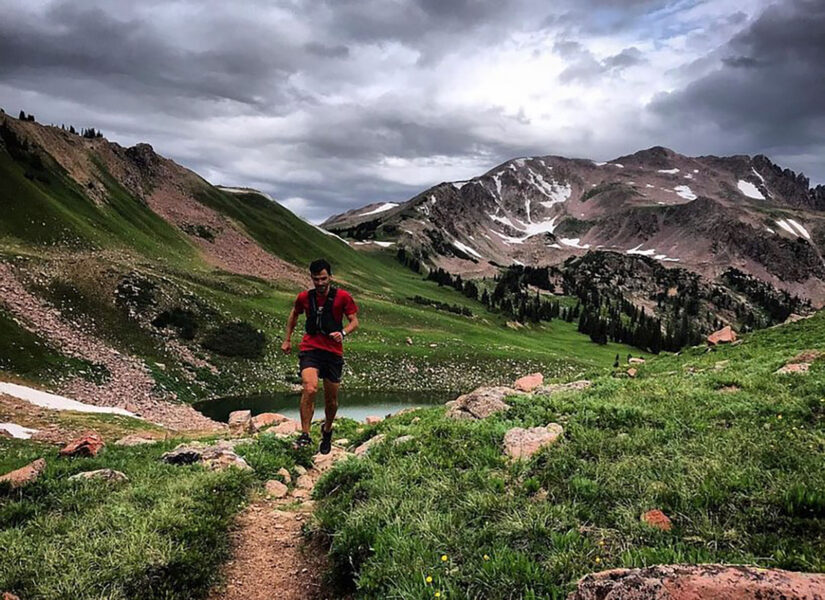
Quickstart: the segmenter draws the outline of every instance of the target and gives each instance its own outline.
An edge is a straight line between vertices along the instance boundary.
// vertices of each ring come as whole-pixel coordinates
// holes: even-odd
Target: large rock
[[[71,476],[68,480],[87,480],[94,479],[112,481],[128,481],[128,477],[122,472],[106,468],[96,470],[81,472]]]
[[[507,431],[504,437],[505,452],[511,457],[517,459],[528,458],[544,447],[555,443],[563,433],[563,427],[556,423],[551,423],[544,427],[535,427],[526,429],[522,428],[514,428]]]
[[[103,440],[99,434],[93,431],[84,434],[80,437],[70,442],[58,452],[61,456],[72,457],[82,456],[89,457],[95,457],[105,444]]]
[[[214,471],[234,467],[244,470],[253,470],[246,461],[232,450],[224,447],[212,446],[205,449],[202,454],[199,462],[209,469]]]
[[[40,458],[23,467],[0,476],[0,482],[7,482],[13,489],[25,486],[35,481],[42,473],[45,469],[46,465],[45,459]]]
[[[591,386],[591,381],[587,380],[577,380],[577,381],[566,383],[562,383],[550,384],[541,386],[534,391],[538,394],[551,395],[555,393],[574,390],[582,390]]]
[[[707,339],[708,344],[715,345],[726,343],[732,343],[736,341],[738,336],[735,331],[734,332],[730,326],[725,326],[725,327],[709,335]]]
[[[301,430],[301,424],[297,421],[289,419],[273,427],[268,428],[265,433],[280,435],[288,435],[302,431]]]
[[[577,589],[568,596],[567,600],[798,600],[815,600],[825,598],[825,575],[793,572],[744,566],[709,565],[669,565],[655,566],[638,569],[615,569],[587,575],[578,582]]]
[[[278,425],[291,419],[279,413],[261,413],[251,418],[251,430],[256,433],[266,427]]]
[[[239,435],[251,432],[252,428],[252,415],[250,410],[239,410],[230,412],[228,419],[228,424],[231,435]]]
[[[192,442],[180,444],[172,450],[163,454],[161,460],[170,464],[179,465],[193,464],[200,461],[202,455],[207,446],[200,442]]]
[[[531,392],[541,385],[543,382],[543,375],[540,373],[532,373],[534,374],[527,375],[520,378],[515,381],[513,386],[516,390],[524,392]]]
[[[448,409],[445,416],[455,419],[484,419],[495,413],[505,411],[511,408],[503,400],[506,396],[516,394],[516,389],[501,386],[499,387],[481,387],[467,394],[460,396],[454,401],[447,403]]]

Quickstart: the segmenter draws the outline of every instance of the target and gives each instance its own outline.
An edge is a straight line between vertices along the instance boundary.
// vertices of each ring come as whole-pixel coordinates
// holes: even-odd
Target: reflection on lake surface
[[[441,404],[456,398],[460,393],[441,391],[390,392],[346,390],[342,389],[339,394],[339,406],[337,416],[362,421],[368,416],[384,416],[395,413],[403,409],[431,406]],[[278,392],[257,395],[230,397],[201,402],[194,405],[196,409],[206,416],[218,421],[227,422],[230,411],[250,409],[253,415],[265,412],[278,412],[296,420],[300,419],[299,412],[300,392]],[[315,419],[322,419],[324,414],[323,389],[316,394],[315,407]]]

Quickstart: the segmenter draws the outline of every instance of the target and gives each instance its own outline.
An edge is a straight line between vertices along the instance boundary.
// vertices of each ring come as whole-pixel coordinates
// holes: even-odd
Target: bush
[[[207,334],[202,343],[202,347],[224,356],[250,358],[261,358],[266,344],[266,335],[248,323],[240,321],[227,324],[212,330]]]
[[[190,340],[194,339],[198,325],[195,314],[191,311],[179,307],[175,307],[170,310],[162,311],[152,322],[153,326],[163,329],[170,325],[178,329],[179,335],[184,339]]]

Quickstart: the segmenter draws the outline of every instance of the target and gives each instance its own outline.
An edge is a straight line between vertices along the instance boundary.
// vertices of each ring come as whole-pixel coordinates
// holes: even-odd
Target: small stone
[[[397,446],[413,440],[415,439],[414,436],[410,435],[403,435],[393,440],[393,444]]]
[[[34,482],[42,473],[45,469],[46,465],[45,459],[40,458],[23,467],[0,476],[0,482],[8,482],[12,489],[19,488]]]
[[[529,393],[533,391],[543,383],[543,375],[540,373],[532,373],[534,374],[527,375],[520,378],[515,381],[513,386],[516,390]]]
[[[282,467],[277,471],[277,475],[281,476],[283,480],[283,482],[287,484],[291,483],[291,476],[289,472],[286,468]]]
[[[665,531],[670,531],[672,528],[672,523],[669,517],[660,510],[658,509],[654,509],[641,514],[641,521],[653,527]]]
[[[268,480],[265,485],[265,489],[267,494],[275,498],[282,498],[286,496],[288,492],[287,486],[283,483],[277,480]]]
[[[122,472],[106,468],[96,470],[81,472],[71,476],[68,480],[85,480],[96,479],[112,481],[128,481],[128,477]]]
[[[19,600],[21,599],[17,596],[9,592],[4,592],[1,597],[0,600]]]
[[[366,425],[374,425],[379,423],[383,421],[383,418],[378,416],[367,416],[364,421]]]
[[[244,433],[251,432],[252,422],[252,415],[250,410],[239,410],[230,412],[228,419],[228,424],[231,435],[239,435]]]
[[[628,360],[628,364],[637,364],[642,365],[640,364],[645,364],[645,359],[636,357],[632,357]]]
[[[356,456],[362,456],[366,454],[370,451],[372,447],[379,444],[384,439],[385,435],[383,434],[378,434],[357,447],[354,452]]]
[[[413,345],[413,341],[411,337],[407,337],[405,341],[407,345]]]
[[[337,440],[332,441],[334,442],[332,443],[338,446],[343,447],[349,446],[350,442],[348,439],[345,438],[341,438]]]
[[[310,490],[314,487],[314,483],[312,479],[309,474],[303,474],[297,478],[295,486],[299,489],[305,489]]]
[[[307,471],[306,468],[301,465],[297,465],[294,467],[294,471],[300,476],[306,474]]]
[[[636,377],[637,373],[638,372],[636,368],[628,368],[626,372],[629,377],[634,378]]]
[[[115,445],[128,447],[140,445],[148,445],[157,443],[158,440],[141,436],[140,434],[130,434],[114,442]]]

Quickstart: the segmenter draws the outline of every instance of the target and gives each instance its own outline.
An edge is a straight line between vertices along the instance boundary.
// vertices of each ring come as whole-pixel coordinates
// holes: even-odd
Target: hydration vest
[[[306,333],[312,335],[319,334],[328,335],[333,332],[343,330],[343,324],[342,320],[335,320],[333,313],[333,304],[337,293],[337,289],[330,286],[327,295],[326,300],[323,306],[318,306],[317,299],[317,292],[314,288],[308,291],[309,301],[309,313],[306,320]]]

